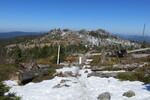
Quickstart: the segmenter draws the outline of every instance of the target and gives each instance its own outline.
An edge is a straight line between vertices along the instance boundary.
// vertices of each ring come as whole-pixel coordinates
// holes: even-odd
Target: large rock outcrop
[[[51,69],[45,68],[47,69],[40,69],[32,71],[24,72],[20,73],[19,75],[19,79],[22,84],[25,84],[31,82],[35,77],[42,76],[50,74]]]

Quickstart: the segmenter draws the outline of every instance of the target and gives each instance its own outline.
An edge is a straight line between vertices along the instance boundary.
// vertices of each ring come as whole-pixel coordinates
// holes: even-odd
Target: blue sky
[[[146,34],[150,36],[150,0],[0,0],[0,31],[48,31],[54,28],[67,28],[75,30],[83,29],[92,30],[101,28],[106,30],[112,33],[133,34],[142,34],[142,29],[145,22],[146,24]]]

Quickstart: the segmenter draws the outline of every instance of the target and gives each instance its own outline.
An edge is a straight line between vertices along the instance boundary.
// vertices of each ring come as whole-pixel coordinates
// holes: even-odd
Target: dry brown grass
[[[50,57],[46,58],[41,58],[37,60],[37,63],[40,64],[51,64],[51,62],[52,58]]]
[[[51,43],[42,43],[38,45],[32,44],[26,45],[22,44],[18,44],[19,48],[24,49],[33,48],[37,46],[41,47],[42,48],[45,46],[51,46],[53,44]],[[13,44],[6,46],[6,48],[12,48],[16,46],[16,44]]]
[[[106,61],[105,59],[104,63],[101,63],[100,58],[100,56],[94,56],[90,57],[94,60],[91,62],[92,67],[93,66],[111,66],[116,64],[120,62],[119,61],[117,58],[113,57],[112,56],[110,62],[109,60],[106,56]]]
[[[43,48],[44,46],[48,46],[62,44],[66,45],[75,44],[80,44],[81,42],[81,40],[79,39],[77,39],[77,37],[73,35],[70,36],[69,34],[66,38],[65,36],[65,39],[58,40],[56,39],[53,40],[53,39],[45,41],[41,43],[38,42],[40,41],[36,41],[33,43],[28,43],[30,42],[26,43],[23,43],[17,44],[21,49],[25,49],[34,48],[36,46]],[[10,48],[12,48],[16,46],[16,44],[15,44],[11,44],[5,47],[9,49]]]
[[[15,80],[19,80],[18,77],[19,73],[14,73],[10,75],[10,79]]]
[[[13,65],[0,65],[0,81],[7,80],[13,78],[17,78],[17,76],[15,76],[15,74],[19,69],[17,66]]]
[[[70,56],[66,58],[65,61],[70,63],[78,61],[78,57],[74,56]]]

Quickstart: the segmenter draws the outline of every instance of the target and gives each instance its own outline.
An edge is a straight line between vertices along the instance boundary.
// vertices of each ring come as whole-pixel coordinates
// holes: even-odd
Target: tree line
[[[19,46],[14,47],[12,50],[7,53],[7,56],[13,58],[16,63],[25,62],[30,60],[31,59],[36,59],[43,58],[52,57],[53,59],[52,63],[53,62],[56,62],[58,50],[58,45],[51,45],[49,46],[45,45],[44,47],[40,47],[36,46],[32,48],[30,48],[23,50],[20,48],[19,47]],[[77,53],[84,53],[88,52],[90,48],[83,45],[69,45],[67,46],[61,45],[60,52],[60,61],[64,61],[65,58],[70,55]]]

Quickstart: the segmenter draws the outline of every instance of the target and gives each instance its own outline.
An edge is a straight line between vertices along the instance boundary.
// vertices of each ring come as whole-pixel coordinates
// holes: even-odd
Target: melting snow
[[[64,32],[60,35],[62,36],[66,35],[66,32]]]
[[[77,77],[57,77],[57,76],[51,80],[45,80],[39,83],[30,83],[26,85],[22,86],[13,86],[12,84],[12,89],[11,87],[10,92],[17,92],[15,93],[19,96],[22,96],[22,100],[97,100],[98,95],[103,92],[110,92],[111,94],[111,100],[150,100],[150,91],[147,90],[145,84],[144,86],[142,82],[134,81],[135,82],[125,81],[122,82],[114,78],[101,78],[92,76],[92,77],[87,78],[87,74],[92,72],[91,71],[90,69],[81,69],[78,67],[74,67],[70,68],[66,68],[58,69],[57,72],[62,72],[62,73],[66,71],[72,71],[73,73],[77,73],[80,75]],[[129,98],[122,96],[124,92],[130,91],[128,90],[130,90],[134,91],[136,95],[133,97]],[[57,85],[59,84],[64,87],[56,88],[52,88]],[[11,84],[15,81],[6,81],[7,85]],[[70,80],[62,83],[61,83],[61,80]],[[69,86],[70,87],[66,87],[64,86],[65,84]],[[84,73],[87,72],[89,73]]]
[[[18,85],[17,80],[6,80],[8,81],[4,81],[4,84],[10,87],[15,86],[17,86]]]
[[[100,71],[103,73],[114,73],[123,72],[127,72],[125,70],[121,70],[119,71]]]
[[[63,73],[64,75],[64,72],[69,71],[71,71],[73,74],[74,76],[76,74],[79,68],[74,66],[72,68],[66,67],[61,68],[63,69],[58,69],[56,70],[58,74],[59,73]]]

